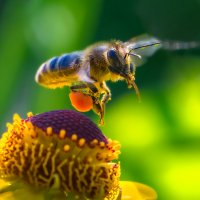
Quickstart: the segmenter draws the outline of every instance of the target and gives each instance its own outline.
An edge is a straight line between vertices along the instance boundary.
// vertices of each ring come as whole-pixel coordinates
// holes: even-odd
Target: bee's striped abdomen
[[[41,65],[38,70],[35,77],[36,81],[37,82],[42,85],[45,86],[52,88],[59,87],[58,84],[61,85],[67,85],[68,79],[73,73],[77,71],[80,66],[79,65],[81,61],[81,58],[83,53],[81,52],[73,52],[75,53],[65,54],[59,57],[54,57],[50,59]]]
[[[49,63],[49,68],[51,71],[56,70],[58,59],[59,61],[59,57],[55,57],[51,59]]]

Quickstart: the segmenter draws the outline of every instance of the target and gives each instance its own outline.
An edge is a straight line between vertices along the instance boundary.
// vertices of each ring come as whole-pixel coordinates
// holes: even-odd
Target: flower
[[[0,183],[0,198],[12,200],[17,199],[42,199],[48,200],[63,199],[91,199],[98,200],[131,199],[135,200],[146,199],[146,197],[139,195],[140,193],[144,194],[151,189],[145,189],[145,192],[134,183],[119,181],[120,175],[120,166],[119,162],[112,162],[118,159],[120,146],[119,142],[108,139],[92,121],[80,113],[70,110],[57,110],[35,115],[28,113],[27,119],[22,119],[15,113],[13,123],[7,125],[8,129],[3,135],[0,141],[0,178],[2,179]],[[130,191],[135,187],[134,194]]]

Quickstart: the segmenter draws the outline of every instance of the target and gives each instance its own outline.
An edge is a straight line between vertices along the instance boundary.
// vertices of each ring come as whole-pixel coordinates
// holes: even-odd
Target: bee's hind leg
[[[102,105],[102,100],[100,100],[100,94],[101,94],[99,90],[94,84],[85,82],[81,82],[81,83],[71,86],[70,89],[74,92],[80,92],[86,95],[88,95],[92,97],[93,103],[93,110],[98,116],[99,114],[100,120],[100,125],[103,125],[104,123],[104,102]]]

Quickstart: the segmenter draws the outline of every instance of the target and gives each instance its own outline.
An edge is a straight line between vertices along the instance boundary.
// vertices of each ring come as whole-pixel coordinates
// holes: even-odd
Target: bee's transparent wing
[[[197,41],[187,41],[189,42],[182,41],[162,40],[156,38],[148,35],[143,35],[133,38],[124,44],[128,47],[128,48],[132,54],[133,55],[130,54],[132,62],[136,65],[134,66],[138,66],[144,63],[147,57],[152,56],[155,52],[161,48],[168,50],[183,50],[195,48],[199,48],[200,47],[200,43]]]
[[[156,51],[162,47],[161,41],[156,38],[148,35],[140,35],[142,36],[135,37],[130,40],[124,44],[128,46],[128,48],[130,52],[130,56],[132,61],[135,66],[139,66],[143,64],[145,62],[146,58],[152,56]]]
[[[86,62],[83,62],[81,67],[80,68],[77,74],[78,76],[79,81],[91,83],[95,82],[93,81],[95,80],[91,79],[90,72],[90,62],[88,61],[84,61]]]
[[[140,35],[142,36],[135,37],[128,41],[128,45],[127,45],[130,50],[133,49],[133,51],[137,53],[142,56],[147,57],[152,56],[157,50],[161,48],[161,41],[158,39],[154,37],[147,35]]]

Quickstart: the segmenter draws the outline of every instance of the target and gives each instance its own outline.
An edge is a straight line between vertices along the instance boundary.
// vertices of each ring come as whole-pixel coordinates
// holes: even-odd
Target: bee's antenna
[[[129,56],[129,53],[126,53],[124,57],[125,60],[128,54]]]
[[[139,54],[133,53],[129,53],[129,55],[134,56],[140,59],[142,59],[142,58]]]
[[[133,56],[138,57],[136,58],[142,59],[142,58],[139,54],[133,53],[130,52],[133,50],[130,50],[128,54],[127,52],[124,57],[125,60],[126,58],[126,57],[130,55]]]

